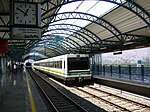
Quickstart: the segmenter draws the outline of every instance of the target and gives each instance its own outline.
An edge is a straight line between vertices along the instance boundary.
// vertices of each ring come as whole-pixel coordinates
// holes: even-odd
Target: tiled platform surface
[[[8,71],[7,73],[0,73],[0,112],[31,112],[31,109],[32,107],[30,103],[30,99],[28,90],[27,81],[28,80],[30,87],[32,95],[32,99],[33,99],[36,110],[36,112],[47,112],[47,109],[42,99],[37,90],[33,81],[29,75],[24,68],[24,71],[22,71],[18,70],[15,74]]]

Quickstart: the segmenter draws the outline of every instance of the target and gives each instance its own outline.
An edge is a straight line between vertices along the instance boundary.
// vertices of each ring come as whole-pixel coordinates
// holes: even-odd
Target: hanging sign
[[[12,37],[15,39],[37,39],[41,37],[41,29],[35,28],[13,28],[13,33]]]

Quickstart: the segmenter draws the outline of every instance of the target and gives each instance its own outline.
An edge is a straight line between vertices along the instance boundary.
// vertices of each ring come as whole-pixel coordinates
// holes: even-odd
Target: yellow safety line
[[[26,78],[28,89],[29,96],[31,108],[32,112],[36,112],[36,111],[33,99],[32,94],[29,83],[27,73],[26,74]]]

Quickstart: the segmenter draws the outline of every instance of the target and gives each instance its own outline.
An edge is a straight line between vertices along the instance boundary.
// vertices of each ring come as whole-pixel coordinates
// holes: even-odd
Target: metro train
[[[46,59],[37,61],[34,62],[32,67],[36,70],[38,70],[44,72],[48,74],[56,79],[58,79],[62,81],[66,84],[75,83],[79,83],[84,82],[88,80],[91,80],[91,76],[89,55],[87,54],[67,54],[63,55]]]
[[[26,64],[25,62],[25,67],[28,69],[32,68],[32,63],[28,62]]]

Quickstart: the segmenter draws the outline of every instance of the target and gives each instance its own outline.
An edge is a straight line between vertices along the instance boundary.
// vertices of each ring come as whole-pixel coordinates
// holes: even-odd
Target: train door
[[[65,60],[64,59],[60,60],[62,61],[62,70],[64,74],[65,72]]]
[[[2,59],[0,55],[0,76],[2,72],[2,65],[1,67],[2,63],[1,65],[1,59]]]

